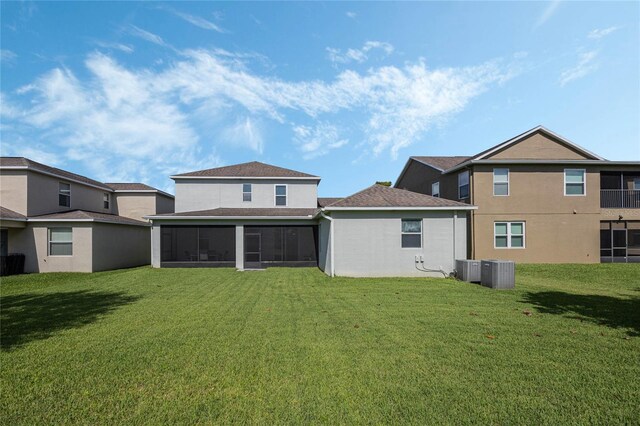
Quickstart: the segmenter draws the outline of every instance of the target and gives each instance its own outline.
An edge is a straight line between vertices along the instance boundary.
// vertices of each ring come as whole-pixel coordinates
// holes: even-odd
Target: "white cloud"
[[[578,64],[562,72],[559,79],[560,86],[564,86],[571,81],[584,77],[597,69],[598,65],[594,62],[598,55],[598,51],[589,51],[580,54]]]
[[[348,11],[344,14],[348,17],[352,19],[356,18],[357,16],[358,15],[354,12],[352,11]]]
[[[1,60],[3,64],[13,63],[16,59],[18,55],[14,52],[10,50],[6,49],[0,49],[0,60]]]
[[[169,46],[160,36],[140,28],[134,25],[130,25],[128,29],[129,34],[155,44],[165,47]]]
[[[222,28],[216,24],[212,22],[201,17],[196,16],[192,15],[182,12],[176,10],[168,7],[164,7],[164,9],[186,21],[195,26],[206,30],[210,30],[215,31],[221,33],[227,32]],[[214,11],[214,16],[216,16],[215,13]]]
[[[616,26],[615,26],[603,29],[595,29],[591,31],[588,35],[588,38],[593,39],[600,39],[610,34],[619,29],[621,28]]]
[[[534,28],[538,28],[547,22],[555,13],[557,9],[560,4],[560,0],[552,0],[543,11],[534,25]]]
[[[391,43],[375,41],[368,41],[359,49],[354,49],[350,48],[343,52],[339,49],[335,48],[327,47],[328,56],[331,61],[335,63],[341,63],[345,64],[353,61],[361,63],[367,60],[369,52],[375,49],[381,50],[385,56],[390,55],[394,49]]]
[[[96,41],[95,44],[102,48],[109,49],[118,50],[129,54],[134,52],[134,47],[128,44],[118,43],[114,42],[110,42]]]
[[[348,144],[348,139],[341,138],[337,127],[326,123],[320,123],[313,127],[301,125],[293,127],[294,139],[299,149],[303,154],[303,159],[312,159],[326,154],[333,150]]]
[[[232,125],[222,131],[222,137],[225,143],[229,143],[235,146],[247,147],[259,154],[262,154],[264,150],[264,141],[259,127],[256,122],[249,117],[239,119]]]

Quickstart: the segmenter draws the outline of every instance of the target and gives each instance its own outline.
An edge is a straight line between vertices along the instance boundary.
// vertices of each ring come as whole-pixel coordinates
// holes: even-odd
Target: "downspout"
[[[453,268],[455,272],[456,262],[456,241],[457,237],[456,228],[457,216],[458,212],[454,209],[453,216]]]
[[[330,236],[329,234],[330,242],[330,260],[331,264],[330,271],[330,277],[334,277],[335,273],[334,254],[334,232],[333,219],[329,216],[325,215],[323,211],[320,212],[321,217],[328,220],[330,225]]]

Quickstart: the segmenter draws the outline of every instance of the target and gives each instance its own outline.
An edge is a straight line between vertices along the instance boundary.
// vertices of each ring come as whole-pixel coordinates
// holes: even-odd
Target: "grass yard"
[[[91,274],[49,274],[9,277],[1,281],[0,422],[6,425],[60,423],[104,424],[219,423],[363,423],[624,424],[640,424],[640,265],[601,265],[518,266],[517,291],[495,291],[470,284],[441,279],[330,279],[316,269],[270,269],[264,272],[238,272],[228,269],[134,269]]]

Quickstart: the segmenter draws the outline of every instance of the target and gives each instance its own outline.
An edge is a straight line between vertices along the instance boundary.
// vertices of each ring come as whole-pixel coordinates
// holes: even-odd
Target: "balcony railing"
[[[601,191],[601,198],[600,200],[601,208],[640,208],[640,190],[607,189]]]

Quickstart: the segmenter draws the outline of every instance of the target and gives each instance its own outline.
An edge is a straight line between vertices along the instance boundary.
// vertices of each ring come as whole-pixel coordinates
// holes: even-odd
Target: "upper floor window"
[[[401,248],[421,248],[422,236],[422,220],[418,219],[403,219],[401,225]]]
[[[564,194],[568,196],[578,196],[585,195],[586,191],[586,187],[585,176],[586,174],[584,169],[565,169],[564,173],[564,177],[565,189]]]
[[[287,185],[275,185],[275,205],[278,206],[286,206],[287,204]]]
[[[440,197],[439,182],[434,182],[433,184],[432,182],[431,195],[434,197]]]
[[[109,209],[110,205],[110,194],[108,193],[103,193],[103,205],[104,209]]]
[[[71,195],[70,184],[66,183],[59,182],[59,206],[68,207],[70,207],[70,199]]]
[[[73,253],[72,227],[61,227],[59,228],[49,228],[48,231],[49,242],[48,240],[49,250],[49,256],[71,256]]]
[[[458,175],[458,198],[461,199],[469,198],[469,171],[464,171]]]
[[[525,248],[525,222],[494,222],[494,248]]]
[[[493,194],[496,196],[509,196],[509,169],[505,168],[494,168],[493,171]]]
[[[247,183],[243,184],[243,191],[242,196],[243,202],[251,202],[252,200],[252,184],[245,184]]]

